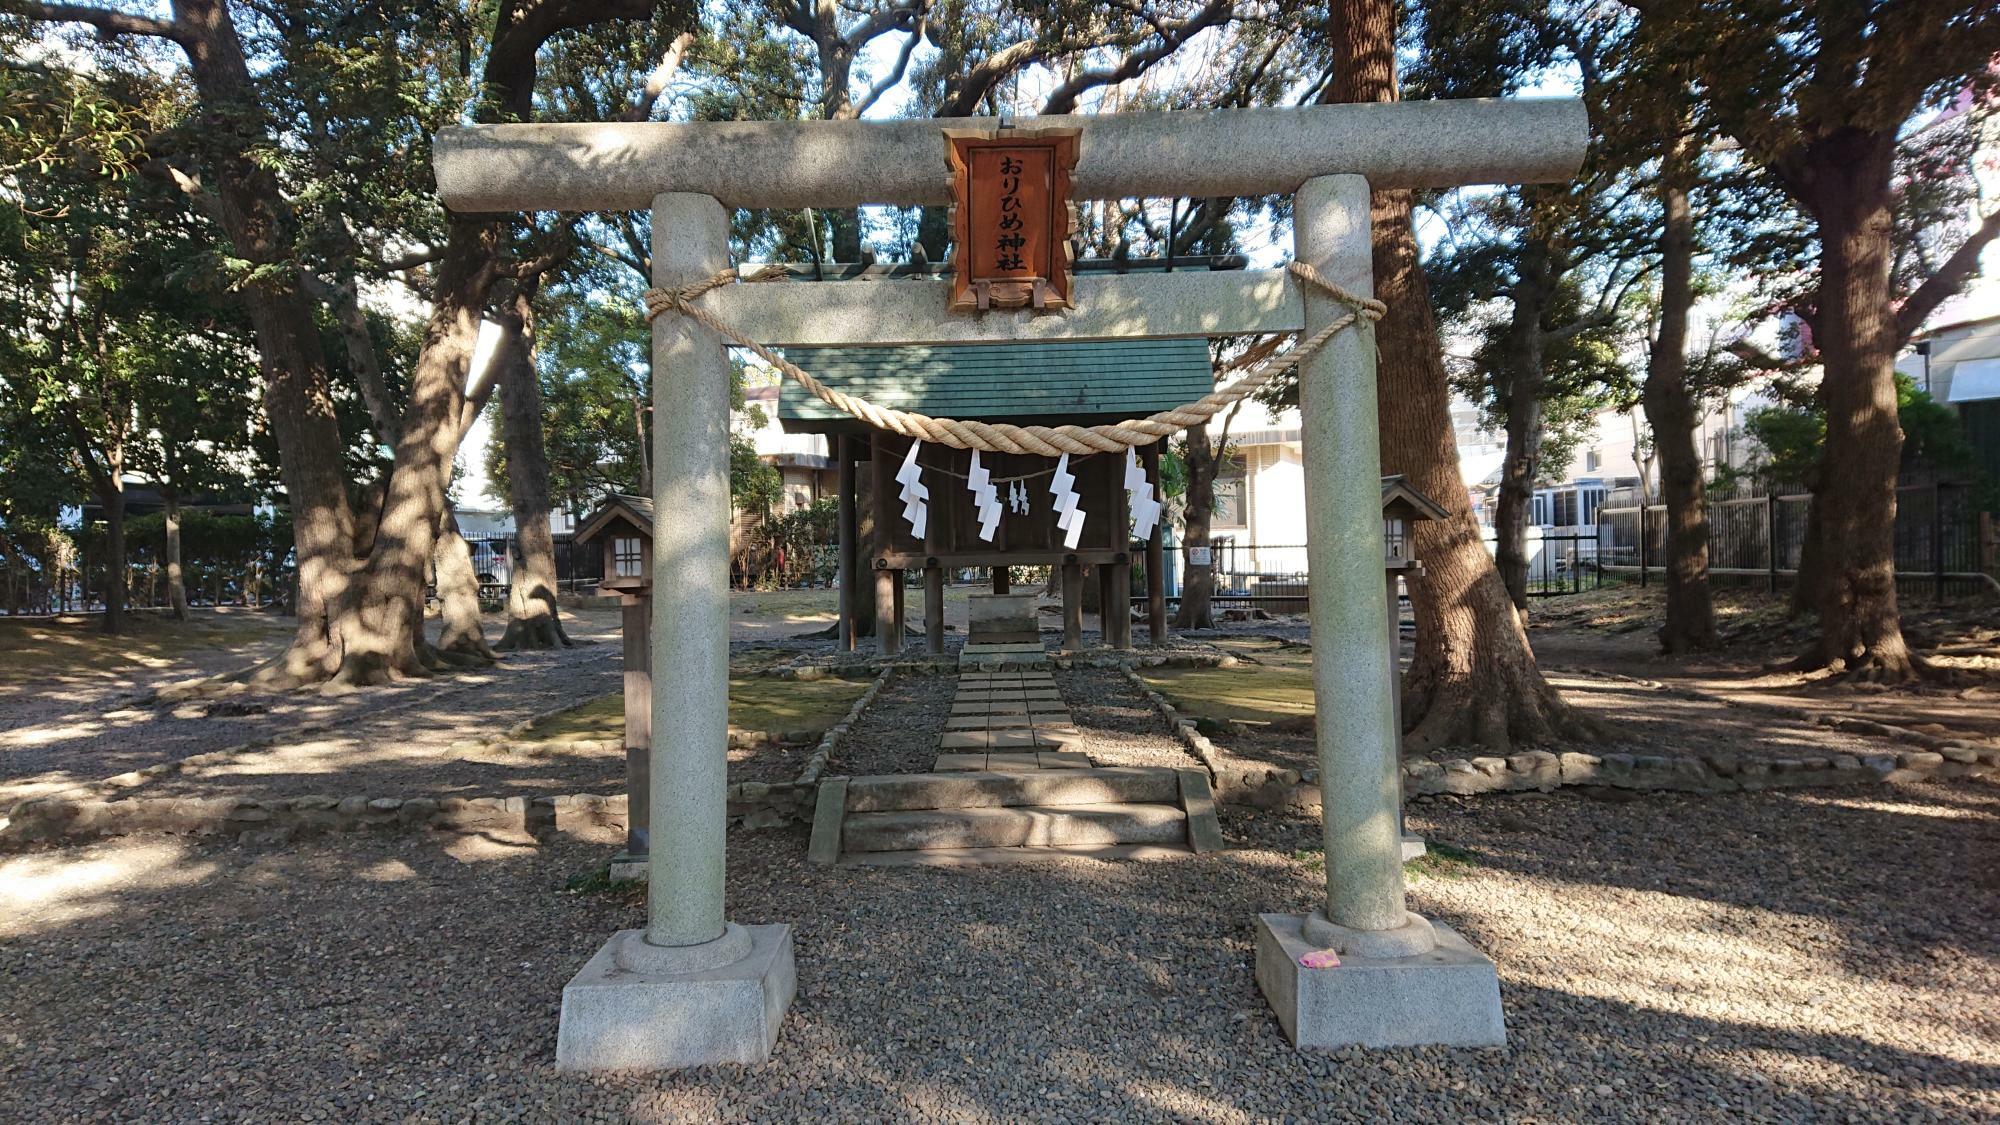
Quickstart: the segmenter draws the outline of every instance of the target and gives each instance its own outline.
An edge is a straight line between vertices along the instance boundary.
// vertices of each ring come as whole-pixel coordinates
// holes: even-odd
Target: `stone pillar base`
[[[648,881],[650,873],[650,861],[646,855],[632,855],[628,853],[622,853],[611,860],[608,873],[609,880],[613,882]]]
[[[643,941],[643,930],[620,931],[564,987],[557,1045],[557,1065],[562,1070],[673,1069],[721,1063],[754,1064],[768,1061],[797,986],[790,925],[745,926],[751,947],[748,955],[719,967],[690,972],[635,972],[621,967],[619,952],[624,943]]]
[[[1259,914],[1257,926],[1256,980],[1289,1039],[1299,1048],[1504,1045],[1505,1033],[1495,965],[1447,927],[1433,923],[1436,947],[1418,956],[1395,958],[1341,957],[1341,966],[1325,969],[1303,969],[1297,959],[1317,948],[1304,938],[1305,914]]]

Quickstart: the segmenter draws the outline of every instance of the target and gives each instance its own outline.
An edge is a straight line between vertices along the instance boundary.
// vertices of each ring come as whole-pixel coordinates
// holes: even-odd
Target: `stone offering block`
[[[1035,610],[1038,595],[1034,593],[1014,593],[1002,594],[975,592],[970,597],[967,643],[972,644],[1005,644],[1040,643],[1039,623]]]

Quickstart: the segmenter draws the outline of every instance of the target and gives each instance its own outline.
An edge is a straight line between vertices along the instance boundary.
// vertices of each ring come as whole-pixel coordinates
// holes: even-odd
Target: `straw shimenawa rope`
[[[961,449],[1047,456],[1115,453],[1153,442],[1206,421],[1312,356],[1340,331],[1352,325],[1369,326],[1387,311],[1383,302],[1349,293],[1306,264],[1292,261],[1287,268],[1293,276],[1333,298],[1351,310],[1284,353],[1270,357],[1231,384],[1196,401],[1143,418],[1093,426],[1030,426],[939,418],[879,406],[826,385],[801,368],[728,325],[695,303],[704,293],[739,280],[738,271],[727,269],[700,283],[677,290],[649,289],[644,296],[649,321],[669,311],[680,313],[762,358],[823,402],[870,425],[904,436]],[[784,267],[766,267],[740,279],[747,282],[767,280]]]

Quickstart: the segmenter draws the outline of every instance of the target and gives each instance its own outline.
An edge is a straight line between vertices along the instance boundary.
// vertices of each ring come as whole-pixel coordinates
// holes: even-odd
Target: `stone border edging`
[[[895,675],[896,667],[884,667],[850,707],[842,719],[824,733],[793,784],[801,788],[816,785],[833,752]]]
[[[336,797],[324,794],[262,799],[242,797],[134,797],[116,801],[46,797],[23,802],[0,835],[0,852],[34,843],[149,833],[188,835],[234,835],[244,844],[275,844],[330,832],[421,829],[467,833],[496,832],[539,834],[574,830],[586,825],[623,826],[625,795],[576,794],[533,797]]]
[[[1932,778],[2000,777],[2000,749],[1985,748],[1866,721],[1841,719],[1820,725],[1875,735],[1892,731],[1899,741],[1937,743],[1936,749],[1764,759],[1724,751],[1684,757],[1616,753],[1604,755],[1538,750],[1508,756],[1409,761],[1402,765],[1405,796],[1466,795],[1525,790],[1550,791],[1563,786],[1595,786],[1628,789],[1713,793],[1814,786],[1865,784]],[[1304,807],[1318,804],[1318,770],[1298,771],[1236,757],[1204,735],[1161,694],[1129,667],[1124,674],[1169,724],[1177,739],[1203,762],[1215,780],[1217,799],[1270,807]]]

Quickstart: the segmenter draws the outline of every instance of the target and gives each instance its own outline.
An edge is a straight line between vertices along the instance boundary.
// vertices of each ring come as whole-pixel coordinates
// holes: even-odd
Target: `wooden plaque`
[[[961,311],[1030,306],[1038,309],[1071,307],[1071,234],[1075,223],[1070,184],[1078,153],[1079,130],[1005,130],[946,130],[953,196],[954,264],[951,309]]]

